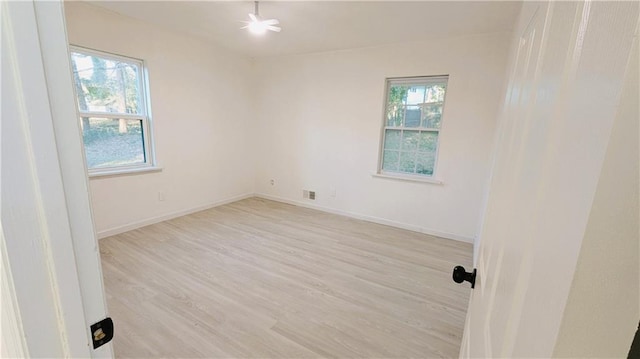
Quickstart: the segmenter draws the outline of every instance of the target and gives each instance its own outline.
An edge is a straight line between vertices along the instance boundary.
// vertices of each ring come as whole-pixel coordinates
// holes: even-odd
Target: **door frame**
[[[32,0],[19,2],[2,2],[0,9],[2,20],[2,115],[0,171],[2,238],[1,274],[3,278],[2,305],[3,319],[2,354],[37,357],[113,357],[111,344],[93,350],[89,325],[106,317],[107,311],[97,241],[91,211],[88,182],[81,144],[81,135],[75,109],[62,1],[41,2]]]

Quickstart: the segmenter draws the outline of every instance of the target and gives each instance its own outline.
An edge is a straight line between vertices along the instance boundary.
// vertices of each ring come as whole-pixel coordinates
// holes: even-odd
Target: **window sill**
[[[422,178],[422,177],[411,176],[401,175],[394,175],[378,173],[374,173],[371,177],[378,178],[403,181],[409,182],[428,183],[432,184],[443,185],[443,181],[432,178],[426,177]]]
[[[95,179],[109,177],[119,176],[136,175],[140,174],[158,172],[162,171],[162,167],[150,166],[150,167],[122,169],[107,170],[103,171],[95,172],[89,172],[89,179]]]

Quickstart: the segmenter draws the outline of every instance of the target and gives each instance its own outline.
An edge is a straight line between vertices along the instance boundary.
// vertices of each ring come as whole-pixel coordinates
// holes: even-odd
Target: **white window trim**
[[[123,175],[138,174],[161,171],[163,169],[157,165],[155,153],[155,144],[153,132],[153,123],[151,113],[148,73],[144,60],[132,57],[120,55],[104,51],[92,49],[76,45],[70,45],[70,51],[128,63],[135,65],[138,69],[139,77],[139,81],[138,85],[141,93],[141,102],[140,109],[144,112],[140,114],[114,113],[106,112],[81,111],[77,100],[78,96],[75,85],[74,91],[76,102],[75,106],[79,122],[84,117],[138,120],[142,120],[145,157],[145,162],[141,164],[105,167],[89,169],[86,163],[86,153],[84,150],[84,141],[82,142],[83,150],[83,155],[89,178]],[[75,84],[75,79],[71,80]]]
[[[107,171],[102,171],[94,173],[90,173],[89,176],[92,179],[108,177],[126,175],[132,175],[146,173],[158,172],[162,171],[162,167],[155,166],[141,167],[136,167],[126,168],[122,167],[117,167]]]
[[[436,177],[437,170],[439,159],[440,142],[442,130],[442,123],[440,129],[417,127],[413,128],[386,126],[386,116],[390,86],[400,84],[417,84],[442,83],[444,80],[447,84],[447,88],[442,103],[442,118],[444,119],[446,99],[448,91],[448,83],[449,75],[439,75],[435,76],[400,77],[388,78],[385,79],[385,88],[382,116],[382,120],[378,159],[378,166],[376,172],[371,175],[375,178],[392,179],[405,181],[429,183],[442,185],[444,182]],[[415,130],[426,132],[438,132],[438,140],[436,146],[435,158],[433,171],[432,175],[415,174],[399,172],[385,171],[382,169],[383,163],[385,132],[386,129]]]
[[[380,174],[381,173],[373,173],[372,177],[376,178],[393,180],[411,182],[419,182],[433,184],[443,185],[445,183],[442,181],[434,178],[430,176],[426,176],[422,175],[420,176],[400,173],[395,173],[394,171],[394,175],[389,175],[384,173]]]

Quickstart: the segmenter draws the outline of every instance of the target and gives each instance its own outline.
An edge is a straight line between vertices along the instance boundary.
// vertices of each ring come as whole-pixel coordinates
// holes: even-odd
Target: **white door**
[[[2,310],[9,320],[3,322],[2,353],[8,355],[38,357],[113,357],[110,344],[93,349],[90,325],[105,318],[107,312],[98,247],[90,207],[88,186],[72,84],[62,1],[1,2],[2,26],[2,74],[1,191],[1,231]],[[5,338],[5,329],[11,336]]]
[[[514,35],[510,79],[499,129],[491,181],[479,246],[477,283],[471,297],[460,357],[550,357],[553,351],[588,217],[607,146],[638,17],[638,2],[559,2],[539,3],[525,2]]]

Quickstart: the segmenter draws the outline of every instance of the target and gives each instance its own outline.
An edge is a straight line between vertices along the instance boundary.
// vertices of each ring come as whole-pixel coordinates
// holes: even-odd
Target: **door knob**
[[[456,266],[453,270],[453,280],[457,283],[461,283],[465,281],[467,281],[471,283],[471,288],[474,288],[475,284],[476,274],[476,269],[474,268],[472,272],[466,272],[465,268],[462,266]]]

